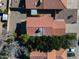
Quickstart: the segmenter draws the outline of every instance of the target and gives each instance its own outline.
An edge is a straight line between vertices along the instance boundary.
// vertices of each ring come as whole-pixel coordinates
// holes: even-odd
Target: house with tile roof
[[[26,27],[27,27],[26,31],[29,36],[34,36],[39,35],[40,36],[44,35],[48,36],[59,35],[64,35],[65,33],[65,21],[61,19],[62,20],[56,19],[58,20],[55,20],[51,17],[46,17],[42,16],[44,17],[27,17]],[[38,32],[35,31],[39,30],[38,31]]]
[[[38,51],[34,51],[30,53],[30,59],[67,59],[67,54],[66,56],[67,52],[63,49],[58,50],[60,51],[52,50],[52,51],[47,53]]]
[[[66,9],[68,8],[67,5],[67,3],[68,5],[67,0],[25,0],[25,6],[26,10],[29,10],[30,11],[30,15],[27,17],[26,22],[26,33],[30,36],[44,36],[42,35],[49,36],[61,36],[66,34],[66,28],[67,28],[66,24],[73,24],[77,22],[77,9]],[[38,51],[32,51],[30,54],[30,59],[67,59],[67,51],[62,49],[61,49],[58,51],[54,50],[50,52],[46,53]],[[28,11],[27,14],[28,16]]]
[[[26,31],[27,35],[32,36],[44,36],[42,35],[49,36],[61,36],[65,34],[66,34],[66,25],[67,23],[71,24],[69,23],[73,23],[75,22],[76,24],[76,15],[77,13],[75,8],[74,10],[70,9],[68,11],[67,6],[67,0],[25,0],[25,8],[27,12],[26,12],[28,16],[26,18]],[[58,51],[54,50],[50,52],[46,53],[38,51],[32,51],[30,54],[30,59],[40,59],[38,58],[45,59],[67,59],[67,52],[66,50],[62,50],[62,49]],[[12,4],[11,3],[11,8],[13,8],[17,9],[19,5],[19,9],[20,9],[19,2],[16,2],[19,0],[11,0]],[[70,21],[73,20],[72,22]],[[23,30],[23,27],[22,28]],[[19,33],[19,30],[18,31]]]

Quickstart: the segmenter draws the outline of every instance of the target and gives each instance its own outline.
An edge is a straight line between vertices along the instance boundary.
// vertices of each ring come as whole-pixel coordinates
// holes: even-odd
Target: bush
[[[53,37],[47,36],[39,36],[41,37],[37,36],[32,37],[34,36],[30,36],[28,40],[27,41],[27,45],[31,51],[34,50],[46,51],[50,51],[54,49],[57,50],[59,50],[61,48],[66,49],[70,47],[70,40],[76,39],[75,38],[75,36],[71,35],[65,35],[61,36],[51,36]]]
[[[9,57],[5,56],[0,55],[0,59],[9,59],[7,58]]]
[[[17,37],[17,33],[14,32],[14,33],[11,34],[16,38]]]
[[[8,10],[6,8],[3,13],[6,14],[8,13]]]
[[[21,37],[22,38],[24,43],[26,43],[30,37],[28,35],[24,34],[22,34]]]
[[[3,12],[0,8],[0,13],[2,13]]]
[[[8,39],[4,42],[7,42],[9,44],[13,42],[13,40],[12,39]]]

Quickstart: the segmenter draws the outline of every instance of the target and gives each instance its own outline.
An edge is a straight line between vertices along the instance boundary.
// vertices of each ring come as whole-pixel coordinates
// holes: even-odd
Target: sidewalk
[[[4,23],[0,22],[0,36],[2,32],[2,24]]]

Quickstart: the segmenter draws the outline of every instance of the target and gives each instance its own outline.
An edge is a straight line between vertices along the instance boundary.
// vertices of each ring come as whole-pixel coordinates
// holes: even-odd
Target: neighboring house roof
[[[38,51],[34,51],[29,55],[32,56],[45,56],[46,58],[46,53]]]
[[[59,19],[64,19],[66,23],[71,23],[72,24],[77,22],[77,9],[66,9],[62,10],[54,16],[56,17],[54,18]]]
[[[44,9],[62,9],[66,8],[63,3],[63,1],[59,0],[44,0]]]
[[[67,7],[67,0],[61,0],[62,4],[63,2],[64,7]]]
[[[27,17],[27,25],[25,26],[30,27],[51,27],[53,22],[53,17]]]
[[[47,59],[56,59],[56,52],[57,51],[53,50],[52,51],[47,53]]]
[[[46,36],[51,35],[49,36],[56,35],[63,35],[65,32],[65,22],[64,21],[60,21],[60,19],[56,20],[55,20],[51,17],[27,17],[26,26],[26,30],[27,34],[31,36],[35,35],[35,30],[36,32],[37,28],[43,28],[42,31],[42,35],[48,35]]]
[[[25,5],[26,3],[26,8],[29,9],[62,9],[66,8],[67,2],[67,0],[43,0],[41,5],[37,7],[35,6],[35,2],[39,1],[37,0],[26,0]]]
[[[59,29],[65,29],[65,23],[63,19],[59,20],[61,19],[58,19],[54,20],[53,24],[53,28],[57,29],[61,28]]]
[[[49,59],[57,59],[58,57],[63,59],[67,59],[67,54],[66,50],[62,49],[58,50],[60,51],[52,50],[51,52],[47,52],[47,55],[45,52],[35,51],[31,52],[30,55],[30,59],[38,59],[36,58],[41,59],[46,59],[44,58]]]
[[[59,20],[54,20],[53,25],[53,35],[59,35],[57,36],[62,35],[65,33],[65,21],[63,20],[57,19]]]
[[[39,0],[25,0],[25,4],[27,9],[43,9],[43,5],[42,5],[38,7],[35,6],[35,3]]]
[[[34,52],[30,53],[30,59],[45,59],[46,57],[46,53],[37,51],[32,51]]]

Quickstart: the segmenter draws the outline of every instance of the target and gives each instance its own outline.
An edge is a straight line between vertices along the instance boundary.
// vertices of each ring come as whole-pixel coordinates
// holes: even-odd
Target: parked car
[[[72,57],[75,56],[75,48],[70,48],[68,49],[67,50],[67,55],[68,57]]]
[[[2,19],[2,21],[7,21],[8,19],[8,15],[7,14],[3,14]]]

